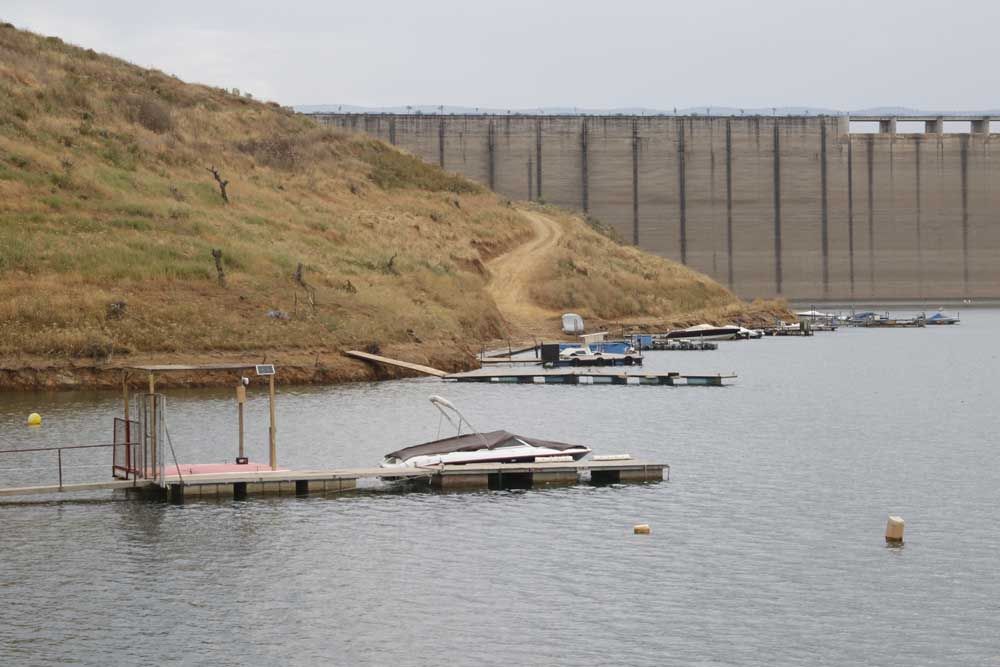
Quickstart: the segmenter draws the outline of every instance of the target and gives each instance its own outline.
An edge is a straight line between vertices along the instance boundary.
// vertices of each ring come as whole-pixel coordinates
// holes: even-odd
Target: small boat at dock
[[[518,463],[543,461],[555,457],[571,457],[563,460],[578,460],[591,453],[591,449],[585,446],[526,437],[503,430],[480,432],[474,429],[457,408],[449,401],[439,396],[431,396],[430,401],[448,422],[457,429],[456,435],[404,448],[388,453],[381,464],[382,468],[405,468],[484,463]],[[462,434],[463,424],[469,428],[470,432]]]
[[[673,330],[662,336],[668,340],[683,339],[722,340],[732,340],[738,337],[741,331],[741,327],[731,325],[723,326],[715,326],[707,324],[700,324],[685,329]]]
[[[926,324],[926,317],[922,314],[913,317],[903,318],[890,316],[888,312],[874,317],[867,318],[860,326],[869,327],[894,328],[911,328],[924,327]]]
[[[926,325],[952,325],[960,323],[960,319],[957,315],[953,317],[946,315],[943,311],[939,311],[926,318]]]

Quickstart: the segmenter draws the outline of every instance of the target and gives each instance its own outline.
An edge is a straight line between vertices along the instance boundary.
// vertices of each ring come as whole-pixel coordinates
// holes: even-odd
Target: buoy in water
[[[638,524],[634,526],[634,534],[651,534],[651,527],[647,524]]]
[[[30,426],[41,426],[42,420],[41,415],[37,413],[32,413],[28,416],[27,423]]]
[[[885,539],[888,544],[902,544],[903,542],[905,523],[901,517],[890,515],[887,522],[885,534]]]

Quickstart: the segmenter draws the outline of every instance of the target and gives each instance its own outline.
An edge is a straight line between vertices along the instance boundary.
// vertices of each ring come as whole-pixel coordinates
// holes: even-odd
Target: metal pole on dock
[[[269,462],[271,470],[277,470],[276,442],[275,407],[275,383],[274,374],[268,375],[269,381],[269,411],[270,415],[269,438]]]
[[[131,442],[129,406],[128,383],[128,372],[126,371],[122,376],[124,419],[124,437],[126,445],[124,446],[125,450],[125,466],[126,470],[131,469]],[[115,453],[113,450],[113,462]]]
[[[150,437],[151,453],[150,451],[151,467],[151,474],[155,480],[157,476],[157,422],[154,373],[150,372],[148,380],[149,382],[149,395],[148,399],[149,403]]]
[[[238,412],[239,439],[238,444],[238,456],[240,461],[245,458],[245,445],[244,410],[244,406],[246,395],[246,389],[241,379],[236,391],[237,396]]]

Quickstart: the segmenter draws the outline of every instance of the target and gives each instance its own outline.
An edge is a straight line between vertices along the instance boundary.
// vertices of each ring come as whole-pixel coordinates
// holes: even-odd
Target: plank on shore
[[[343,353],[351,357],[371,362],[400,367],[417,372],[437,377],[445,377],[447,373],[438,369],[427,366],[389,358],[355,350],[349,350]]]

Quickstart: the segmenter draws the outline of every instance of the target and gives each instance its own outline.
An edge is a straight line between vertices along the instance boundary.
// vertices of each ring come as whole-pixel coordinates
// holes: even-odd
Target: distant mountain
[[[970,115],[975,116],[1000,115],[1000,109],[986,110],[923,110],[905,107],[875,107],[845,111],[820,107],[803,107],[741,108],[721,106],[717,107],[709,106],[663,109],[632,107],[601,109],[578,107],[507,108],[442,105],[415,105],[380,107],[350,105],[320,104],[294,106],[295,110],[302,113],[369,113],[435,115],[493,114],[498,115],[605,115],[650,116],[674,115],[683,116],[808,116],[823,115],[830,116],[853,115],[913,116],[932,115]]]

